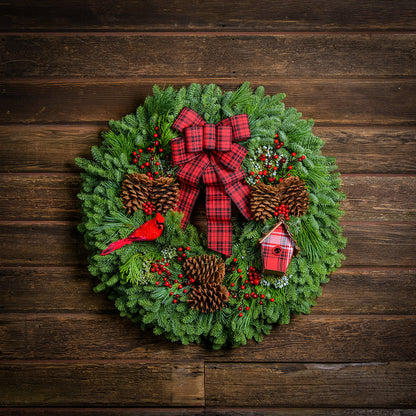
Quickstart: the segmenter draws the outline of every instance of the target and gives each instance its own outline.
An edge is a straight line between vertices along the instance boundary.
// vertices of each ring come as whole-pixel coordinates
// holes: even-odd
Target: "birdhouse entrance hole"
[[[273,254],[279,255],[281,251],[281,248],[280,247],[276,247],[277,248],[274,248],[273,252],[275,253]]]

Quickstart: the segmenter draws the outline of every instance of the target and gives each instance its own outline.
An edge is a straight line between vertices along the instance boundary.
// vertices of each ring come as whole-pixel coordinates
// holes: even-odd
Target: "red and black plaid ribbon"
[[[173,163],[181,166],[177,176],[180,183],[180,192],[177,210],[184,213],[181,227],[186,227],[199,192],[198,184],[201,176],[206,187],[206,209],[208,224],[208,247],[230,257],[232,251],[231,200],[235,203],[244,216],[249,220],[254,219],[249,207],[250,189],[244,180],[245,174],[240,168],[242,162],[247,152],[245,148],[235,143],[250,138],[250,132],[247,114],[241,114],[223,120],[216,124],[208,124],[203,117],[190,108],[186,107],[181,110],[172,127],[184,135],[171,140]]]

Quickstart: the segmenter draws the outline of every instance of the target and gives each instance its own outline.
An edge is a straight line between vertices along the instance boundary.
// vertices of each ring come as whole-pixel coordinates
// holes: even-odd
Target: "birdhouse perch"
[[[263,272],[272,274],[281,275],[285,274],[292,258],[292,257],[298,255],[299,249],[296,245],[296,242],[290,232],[286,223],[282,220],[280,220],[273,229],[258,241],[261,246],[263,265]]]

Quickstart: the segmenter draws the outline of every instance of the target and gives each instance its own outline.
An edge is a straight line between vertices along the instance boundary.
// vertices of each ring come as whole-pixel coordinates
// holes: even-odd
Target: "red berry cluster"
[[[151,215],[156,209],[154,205],[149,201],[145,203],[142,208],[145,214],[147,215]]]
[[[253,177],[253,181],[258,184],[262,180],[266,183],[274,183],[277,179],[277,173],[281,171],[279,179],[280,183],[285,176],[290,177],[291,175],[290,171],[293,169],[293,164],[296,162],[301,162],[307,157],[303,156],[297,157],[295,152],[291,153],[292,156],[289,161],[285,158],[280,156],[277,151],[283,147],[284,147],[284,143],[279,139],[279,135],[280,134],[276,133],[274,143],[275,143],[276,153],[266,156],[264,153],[259,156],[260,161],[264,164],[264,168],[257,172],[251,171],[249,175]]]
[[[290,219],[289,215],[289,211],[288,207],[284,204],[283,204],[276,206],[274,215],[277,217],[281,215],[283,215],[284,216],[286,220],[288,220]]]
[[[231,288],[230,293],[233,299],[241,299],[241,306],[238,308],[239,312],[239,317],[242,317],[244,310],[249,312],[250,308],[247,303],[250,299],[259,299],[259,304],[263,306],[263,300],[265,299],[265,295],[263,294],[260,295],[251,288],[246,286],[247,283],[253,286],[256,286],[260,284],[261,277],[261,273],[255,267],[251,266],[248,269],[248,279],[244,280],[244,284],[240,284],[236,285],[234,282],[230,284]],[[242,268],[235,268],[239,266],[235,264],[239,261],[235,257],[232,264],[231,269],[233,271],[237,270],[237,272],[242,274],[239,275],[240,279],[244,279],[244,274],[242,272]],[[274,298],[271,298],[270,301],[274,303]]]
[[[190,250],[190,248],[188,245],[186,248],[180,247],[176,250],[178,250],[178,254],[177,261],[180,262],[183,260],[185,260],[187,257],[187,253],[185,252]]]
[[[149,270],[153,273],[157,273],[160,277],[163,274],[165,274],[164,281],[167,281],[167,278],[171,276],[171,272],[170,271],[167,267],[170,265],[169,262],[165,262],[165,261],[164,257],[160,260],[156,260],[155,262],[151,263],[151,270]]]
[[[274,142],[276,145],[276,149],[279,149],[283,147],[284,145],[284,143],[279,140],[279,136],[277,132],[275,135],[275,138]]]
[[[299,157],[298,158],[296,152],[293,152],[292,151],[290,160],[288,162],[287,171],[279,178],[279,182],[282,182],[284,177],[290,177],[291,175],[290,171],[293,169],[293,164],[296,162],[301,162],[307,158],[305,157],[307,156],[303,155]],[[286,159],[282,157],[281,161],[282,163],[286,163]]]
[[[261,273],[255,267],[251,266],[248,269],[248,273],[249,281],[251,285],[259,285],[261,278]]]
[[[163,257],[160,262],[158,261],[151,264],[151,272],[156,273],[163,278],[163,283],[158,280],[155,283],[156,286],[162,285],[168,288],[172,289],[175,284],[175,290],[170,292],[169,295],[173,297],[172,303],[177,303],[180,297],[180,293],[177,292],[181,290],[185,295],[188,291],[188,289],[183,287],[190,285],[194,282],[194,279],[189,279],[185,281],[182,279],[184,278],[183,274],[179,274],[177,279],[172,280],[172,274],[167,267],[170,265],[169,262],[165,262]]]
[[[138,163],[138,159],[142,158],[141,157],[141,155],[143,151],[144,150],[140,149],[137,151],[133,151],[132,154],[133,159],[132,160],[133,163],[136,164]]]
[[[155,132],[153,135],[153,143],[145,149],[148,153],[146,154],[142,148],[132,152],[132,162],[136,165],[139,161],[139,159],[143,158],[147,160],[140,165],[140,169],[147,171],[146,174],[149,178],[149,179],[153,180],[156,175],[157,177],[160,173],[158,170],[161,164],[159,160],[164,154],[164,150],[161,146],[160,139],[159,128],[157,125],[155,128]],[[167,161],[171,156],[167,155],[165,157]],[[169,173],[167,176],[171,176]],[[152,172],[153,168],[155,170]]]
[[[153,134],[154,140],[153,146],[150,146],[146,149],[151,153],[160,154],[164,152],[164,149],[160,147],[160,141],[159,128],[157,125],[155,128],[155,133]]]

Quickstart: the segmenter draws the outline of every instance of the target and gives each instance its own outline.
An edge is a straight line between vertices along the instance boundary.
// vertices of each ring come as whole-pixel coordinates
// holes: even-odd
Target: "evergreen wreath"
[[[93,161],[77,157],[76,163],[82,168],[82,188],[79,197],[82,202],[83,220],[78,229],[84,234],[86,247],[90,251],[89,272],[100,280],[94,291],[106,291],[121,313],[144,328],[152,328],[154,333],[185,344],[206,341],[215,349],[246,344],[247,339],[262,340],[262,334],[269,334],[274,323],[289,323],[291,314],[308,314],[315,298],[321,294],[321,284],[328,281],[328,275],[340,266],[346,241],[339,224],[340,202],[345,196],[338,190],[341,182],[334,159],[320,154],[324,142],[310,131],[314,120],[304,120],[294,107],[286,109],[282,101],[286,95],[265,96],[263,87],[252,90],[247,82],[234,91],[222,92],[219,86],[194,84],[180,89],[153,87],[153,93],[135,113],[109,123],[110,130],[103,133],[102,146],[91,148]],[[208,248],[207,236],[190,223],[184,229],[184,214],[178,207],[180,197],[186,205],[188,196],[180,195],[188,184],[177,180],[182,168],[171,152],[176,139],[184,135],[173,128],[185,109],[192,109],[202,123],[226,124],[237,115],[248,115],[250,137],[231,145],[243,149],[241,169],[246,175],[236,188],[252,189],[248,197],[252,214],[249,221],[233,211],[232,224],[232,254],[223,255]],[[267,240],[271,235],[283,242],[283,250],[291,250],[277,267],[274,256],[282,249],[270,248]]]

